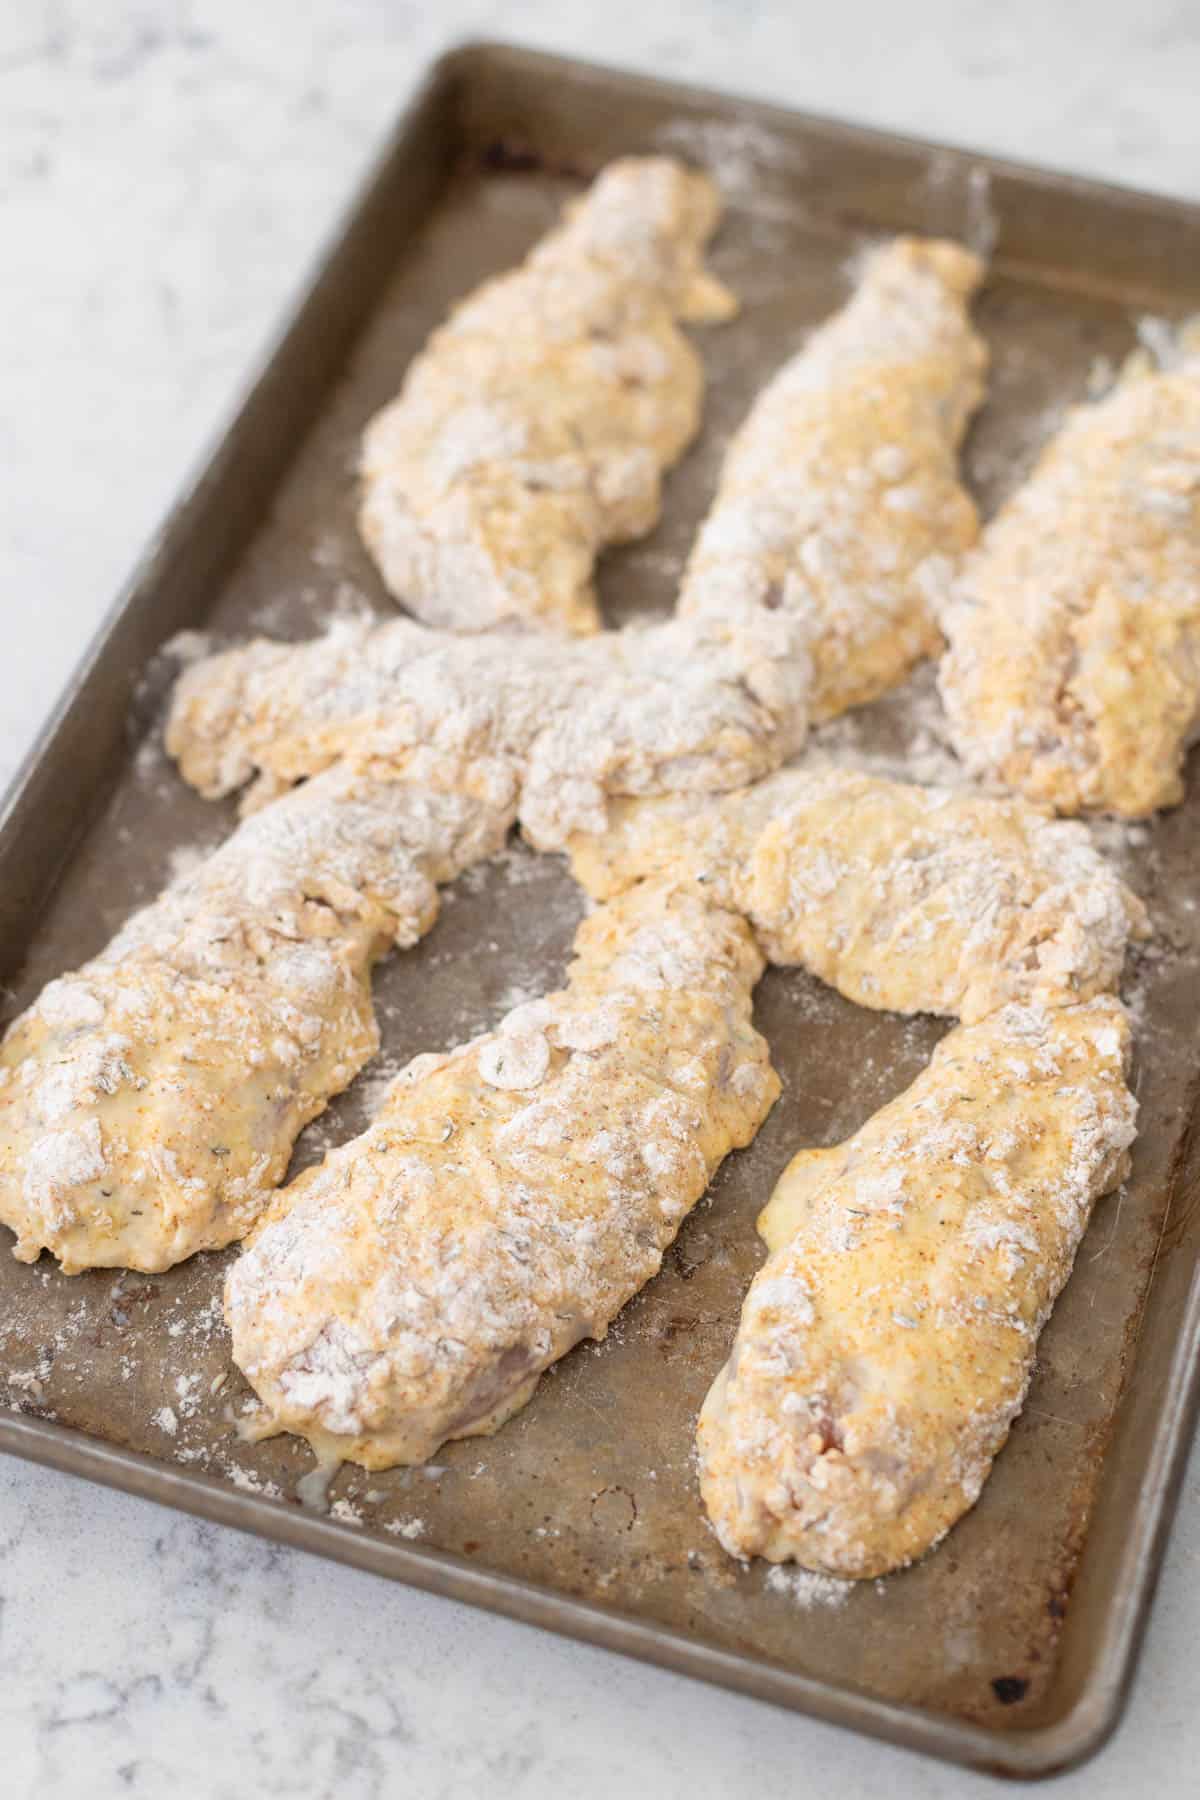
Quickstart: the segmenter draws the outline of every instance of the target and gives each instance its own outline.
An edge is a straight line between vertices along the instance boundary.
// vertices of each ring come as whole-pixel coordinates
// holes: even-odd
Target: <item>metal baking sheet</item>
[[[308,1455],[294,1439],[244,1445],[231,1424],[247,1391],[230,1364],[218,1299],[229,1252],[151,1278],[0,1263],[0,1447],[187,1509],[967,1763],[1011,1774],[1044,1774],[1093,1750],[1118,1718],[1191,1430],[1200,1366],[1200,1192],[1189,1137],[1200,1048],[1200,769],[1188,804],[1117,845],[1159,928],[1128,988],[1139,1016],[1142,1129],[1132,1181],[1099,1207],[1070,1285],[1045,1335],[1031,1398],[979,1504],[937,1553],[909,1572],[844,1594],[802,1577],[776,1585],[723,1555],[702,1519],[692,1460],[692,1420],[731,1338],[741,1298],[761,1255],[752,1219],[796,1147],[839,1140],[918,1073],[943,1027],[862,1012],[799,972],[768,972],[755,1007],[784,1081],[784,1095],[751,1150],[731,1159],[650,1284],[600,1346],[581,1346],[545,1378],[530,1406],[495,1438],[451,1445],[426,1469],[339,1474],[325,1515],[298,1501]],[[10,1016],[52,975],[86,958],[178,865],[227,831],[232,815],[184,790],[158,746],[157,721],[172,664],[156,651],[179,628],[302,637],[343,608],[388,607],[352,527],[358,432],[452,300],[526,251],[577,184],[615,154],[666,148],[710,165],[731,203],[714,260],[745,302],[740,320],[700,339],[711,383],[703,439],[668,481],[664,520],[652,537],[606,558],[599,582],[609,621],[669,609],[685,548],[710,496],[723,443],[760,383],[847,291],[846,262],[868,238],[901,228],[995,235],[994,272],[977,314],[994,356],[991,398],[968,443],[967,470],[986,511],[1019,476],[1064,403],[1082,394],[1097,360],[1126,354],[1142,315],[1177,317],[1200,306],[1200,211],[523,51],[473,45],[439,63],[401,125],[228,434],[149,552],[14,789],[0,832],[0,940]],[[558,981],[581,902],[560,864],[516,846],[456,884],[430,937],[378,974],[384,1055],[300,1140],[297,1168],[361,1128],[388,1068],[489,1026],[517,998]],[[902,696],[854,727],[866,747],[901,749],[913,719]]]

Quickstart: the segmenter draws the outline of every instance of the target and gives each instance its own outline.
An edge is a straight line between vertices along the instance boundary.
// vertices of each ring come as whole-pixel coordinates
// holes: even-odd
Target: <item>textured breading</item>
[[[560,847],[571,830],[604,828],[606,796],[737,787],[778,766],[804,740],[807,666],[790,621],[762,617],[728,629],[719,621],[675,621],[574,642],[536,633],[455,639],[407,621],[341,624],[321,639],[295,646],[261,640],[196,663],[179,679],[165,738],[186,779],[211,798],[229,793],[257,774],[250,805],[346,756],[403,770],[414,756],[472,760],[508,791],[528,837],[540,847]]]
[[[603,545],[643,535],[658,520],[662,471],[676,460],[698,430],[703,390],[703,368],[676,321],[725,319],[736,309],[732,296],[703,269],[703,250],[720,217],[720,197],[710,178],[666,157],[614,161],[519,268],[488,282],[458,305],[409,368],[400,395],[370,422],[363,442],[360,529],[392,595],[432,625],[474,632],[510,618],[569,632],[594,632],[600,624],[591,584],[594,559]]]
[[[948,1034],[914,1084],[840,1147],[800,1153],[787,1168],[759,1225],[773,1253],[751,1286],[730,1358],[704,1402],[698,1429],[702,1494],[721,1543],[735,1556],[758,1555],[852,1578],[879,1575],[923,1555],[973,1504],[1024,1400],[1040,1330],[1068,1274],[1095,1200],[1125,1178],[1137,1106],[1125,1083],[1130,1031],[1119,1002],[1107,998],[1055,1011],[1011,1007]]]
[[[336,768],[246,822],[210,857],[131,918],[101,956],[50,984],[9,1030],[0,1049],[0,1220],[16,1232],[15,1256],[30,1261],[48,1247],[68,1274],[96,1265],[155,1271],[241,1236],[284,1175],[296,1135],[354,1076],[379,1047],[370,996],[370,964],[392,944],[411,945],[430,927],[437,912],[436,885],[501,847],[510,816],[483,788],[439,792],[431,781],[403,785]]]
[[[986,529],[942,622],[950,645],[940,669],[940,685],[955,747],[974,773],[995,778],[1064,814],[1090,809],[1136,817],[1181,800],[1183,751],[1200,722],[1200,363],[1197,357],[1173,372],[1122,381],[1104,401],[1074,410],[1033,471]]]
[[[528,1399],[542,1371],[583,1337],[602,1337],[617,1310],[658,1270],[664,1250],[729,1149],[749,1142],[779,1092],[764,1042],[751,1025],[750,993],[763,964],[742,919],[668,883],[650,884],[596,912],[581,925],[566,990],[516,1008],[496,1031],[443,1056],[421,1056],[393,1083],[370,1129],[280,1192],[227,1281],[226,1308],[235,1359],[265,1403],[265,1429],[299,1432],[326,1458],[348,1458],[375,1468],[425,1459],[446,1439],[494,1429]]]
[[[941,643],[935,613],[960,556],[977,535],[976,512],[958,477],[957,450],[970,416],[982,398],[986,350],[970,325],[966,307],[984,272],[980,259],[950,242],[900,238],[872,253],[852,299],[784,366],[758,397],[725,457],[715,502],[697,537],[681,589],[680,612],[737,616],[749,609],[779,609],[802,620],[813,664],[812,715],[821,720],[882,693]]]
[[[748,916],[770,961],[802,964],[858,1003],[880,1009],[939,1012],[972,1022],[1010,1001],[1064,1004],[1116,987],[1129,937],[1147,933],[1145,909],[1105,863],[1082,825],[1051,819],[1022,801],[987,798],[964,789],[924,788],[837,768],[786,769],[739,795],[617,802],[606,833],[571,839],[572,872],[591,896],[604,899],[641,878],[669,873],[698,880],[716,900]]]

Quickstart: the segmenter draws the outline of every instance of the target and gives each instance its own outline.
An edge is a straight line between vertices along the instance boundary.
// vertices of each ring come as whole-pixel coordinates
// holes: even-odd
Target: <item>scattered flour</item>
[[[388,1533],[409,1540],[416,1540],[426,1531],[425,1521],[417,1517],[406,1521],[394,1520],[385,1523],[384,1528]]]
[[[809,1570],[776,1564],[769,1567],[764,1584],[767,1591],[787,1596],[796,1605],[806,1611],[818,1608],[839,1609],[844,1606],[858,1583],[839,1579]]]
[[[937,690],[935,663],[920,664],[910,679],[870,705],[856,708],[812,729],[800,761],[851,768],[873,775],[925,785],[962,786],[968,783],[966,771],[950,746],[946,723]]]
[[[276,1483],[262,1478],[253,1472],[227,1459],[220,1459],[218,1464],[219,1470],[237,1489],[277,1500],[283,1498],[282,1491]]]

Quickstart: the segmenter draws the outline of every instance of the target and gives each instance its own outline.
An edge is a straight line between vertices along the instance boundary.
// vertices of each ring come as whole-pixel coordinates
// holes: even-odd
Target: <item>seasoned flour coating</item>
[[[729,1149],[749,1143],[779,1092],[764,1041],[752,1028],[750,995],[762,962],[744,921],[690,891],[652,883],[594,913],[580,928],[567,989],[511,1012],[498,1030],[443,1056],[421,1056],[393,1083],[371,1128],[280,1193],[227,1281],[226,1308],[235,1359],[264,1401],[266,1426],[304,1435],[322,1457],[347,1458],[374,1468],[424,1460],[446,1439],[493,1430],[528,1400],[542,1371],[584,1337],[602,1337],[615,1313],[658,1270],[664,1250]]]
[[[739,617],[749,607],[782,610],[803,622],[813,663],[812,714],[819,720],[880,695],[940,643],[935,611],[961,553],[975,540],[977,516],[957,474],[957,450],[969,419],[982,398],[986,351],[965,310],[984,270],[978,258],[949,242],[900,238],[871,255],[855,295],[772,380],[755,403],[726,456],[714,505],[699,533],[683,581],[680,612]]]
[[[1116,987],[1129,937],[1147,932],[1144,908],[1107,866],[1082,825],[1049,819],[1022,801],[993,799],[964,790],[913,786],[838,768],[784,770],[743,793],[717,798],[695,796],[615,803],[607,833],[571,839],[572,872],[592,897],[604,898],[647,876],[686,875],[750,920],[770,961],[801,964],[862,1005],[883,1009],[937,1012],[973,1021],[1010,1001],[1064,1004]]]
[[[792,622],[765,617],[727,628],[717,621],[677,621],[575,641],[528,633],[456,639],[407,621],[341,624],[320,640],[296,646],[261,640],[197,663],[183,675],[176,689],[166,740],[186,779],[208,796],[223,796],[258,775],[249,805],[343,757],[372,758],[398,772],[416,755],[458,762],[466,755],[508,791],[528,837],[540,847],[560,847],[571,831],[604,829],[606,796],[734,788],[775,768],[803,742],[808,668]]]
[[[69,1274],[94,1265],[156,1271],[242,1235],[285,1172],[296,1135],[349,1082],[379,1046],[368,985],[371,962],[393,943],[412,944],[428,929],[437,911],[436,885],[502,845],[509,817],[487,794],[378,781],[339,768],[246,822],[194,872],[173,883],[156,902],[132,917],[106,950],[78,971],[51,982],[0,1045],[0,1220],[16,1232],[15,1256],[29,1262],[48,1247]]]
[[[725,319],[736,309],[732,296],[703,269],[703,249],[720,216],[720,197],[708,177],[666,157],[615,161],[519,268],[486,283],[455,309],[408,370],[400,396],[370,422],[363,443],[360,529],[391,593],[421,618],[436,626],[473,632],[510,619],[562,631],[590,633],[600,625],[590,579],[596,554],[604,545],[640,536],[658,520],[662,471],[676,461],[698,429],[703,390],[702,366],[676,321]]]
[[[1200,357],[1174,371],[1121,382],[1103,402],[1075,409],[1025,482],[986,529],[943,621],[950,647],[941,665],[940,684],[955,747],[971,768],[1066,814],[1091,809],[1136,817],[1181,800],[1183,751],[1200,724]]]
[[[732,1555],[787,1559],[840,1576],[871,1577],[907,1564],[933,1546],[974,1502],[1025,1396],[1040,1330],[1068,1275],[1094,1201],[1124,1179],[1137,1106],[1125,1083],[1129,1030],[1119,1002],[1107,998],[1055,1011],[1008,1006],[982,1023],[952,1030],[912,1086],[836,1149],[801,1152],[787,1168],[759,1225],[772,1253],[749,1291],[731,1356],[703,1404],[698,1433],[703,1497],[721,1542]]]

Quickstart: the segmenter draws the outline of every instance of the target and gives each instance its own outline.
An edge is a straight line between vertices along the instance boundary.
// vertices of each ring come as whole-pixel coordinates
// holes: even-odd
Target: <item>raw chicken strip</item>
[[[501,847],[511,814],[485,791],[437,792],[429,782],[408,786],[337,768],[247,821],[205,862],[132,917],[105,951],[78,971],[55,980],[13,1025],[0,1048],[0,1219],[17,1233],[14,1255],[28,1262],[49,1247],[69,1274],[94,1265],[156,1271],[242,1235],[285,1172],[296,1135],[349,1082],[379,1046],[370,997],[370,964],[394,943],[411,945],[431,926],[437,910],[436,885]]]
[[[915,1083],[840,1147],[800,1153],[787,1168],[759,1225],[772,1253],[749,1291],[732,1354],[705,1401],[698,1426],[702,1493],[720,1541],[732,1555],[787,1559],[840,1576],[872,1578],[922,1556],[972,1506],[1025,1398],[1040,1330],[1070,1271],[1094,1201],[1125,1178],[1137,1106],[1125,1083],[1129,1031],[1120,1003],[1108,998],[1055,1011],[1008,1006],[982,1023],[952,1030]]]
[[[987,527],[943,621],[950,648],[941,665],[940,684],[955,747],[974,773],[993,777],[1062,813],[1091,809],[1137,817],[1183,798],[1183,750],[1200,723],[1200,357],[1172,372],[1124,381],[1104,401],[1075,409],[1026,482]]]
[[[665,157],[615,161],[519,268],[488,282],[458,306],[410,368],[399,397],[372,419],[363,441],[361,531],[392,595],[434,626],[473,632],[513,618],[551,629],[588,633],[600,625],[590,578],[601,547],[649,532],[659,514],[661,473],[677,460],[698,429],[703,389],[702,365],[675,321],[724,319],[736,309],[732,296],[703,269],[703,250],[720,217],[720,197],[709,178]]]
[[[943,1013],[973,1022],[1009,1001],[1065,1004],[1116,987],[1129,938],[1147,933],[1145,910],[1097,853],[1084,826],[1050,819],[1022,801],[987,798],[963,789],[912,786],[839,768],[786,769],[740,795],[617,802],[606,834],[571,839],[572,872],[592,897],[607,898],[642,877],[671,873],[701,881],[717,901],[747,915],[770,961],[805,966],[851,999],[872,1008]]]
[[[211,798],[229,793],[259,773],[249,804],[345,756],[376,759],[399,771],[416,752],[486,765],[498,786],[509,786],[525,832],[538,847],[560,847],[571,830],[604,829],[606,795],[737,787],[778,766],[804,740],[807,665],[792,622],[762,617],[730,629],[715,621],[674,622],[573,642],[534,633],[453,639],[408,621],[342,624],[320,640],[296,646],[261,640],[197,663],[183,674],[176,689],[166,740],[186,779]]]
[[[779,372],[761,394],[727,453],[714,506],[699,533],[683,580],[680,613],[740,617],[749,609],[772,608],[796,615],[804,625],[814,667],[811,712],[818,721],[880,695],[941,642],[935,612],[959,557],[977,536],[976,510],[959,481],[956,452],[970,417],[982,398],[986,350],[968,322],[967,305],[984,272],[978,258],[952,243],[901,238],[872,253],[854,297]]]
[[[664,1250],[729,1149],[749,1143],[779,1092],[763,1039],[752,1029],[750,995],[763,964],[744,922],[694,893],[649,883],[583,922],[566,990],[515,1009],[497,1030],[444,1056],[420,1056],[392,1085],[371,1128],[282,1191],[227,1280],[226,1305],[235,1359],[265,1402],[267,1429],[298,1432],[326,1459],[350,1459],[374,1468],[424,1460],[446,1439],[493,1430],[528,1400],[542,1371],[584,1337],[602,1337],[615,1313],[658,1270]]]

